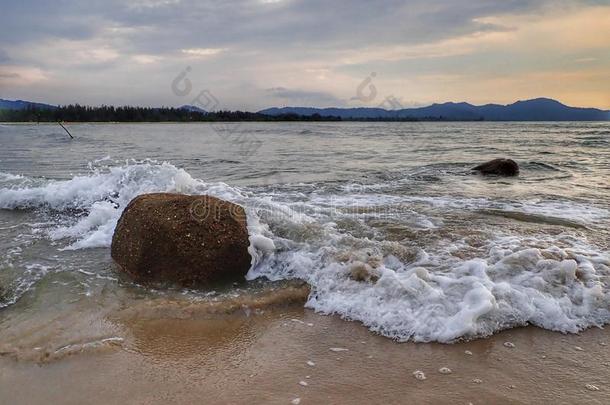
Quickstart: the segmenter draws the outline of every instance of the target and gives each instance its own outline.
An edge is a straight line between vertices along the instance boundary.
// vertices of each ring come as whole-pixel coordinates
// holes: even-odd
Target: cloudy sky
[[[555,98],[570,105],[610,108],[610,0],[407,0],[403,1],[329,0],[106,0],[2,1],[0,16],[0,98],[33,100],[53,103],[165,105],[189,104],[198,96],[199,103],[222,108],[254,110],[270,106],[413,106],[445,101],[466,101],[477,104],[492,102],[505,103],[542,96]]]

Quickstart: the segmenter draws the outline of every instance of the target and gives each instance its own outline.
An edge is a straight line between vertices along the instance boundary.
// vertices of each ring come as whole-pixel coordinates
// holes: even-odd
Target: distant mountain
[[[387,110],[380,108],[320,108],[298,107],[269,108],[259,111],[259,113],[274,116],[286,114],[294,114],[308,116],[315,114],[322,116],[335,116],[344,119],[420,119],[463,120],[510,121],[606,121],[610,120],[610,112],[593,108],[580,108],[567,106],[555,100],[544,98],[531,99],[533,100],[519,101],[508,105],[490,104],[478,106],[467,103],[457,103],[449,102],[441,104],[435,104],[425,107],[394,110]]]
[[[463,102],[459,103],[450,102],[423,107],[394,110],[388,110],[381,108],[370,108],[364,107],[352,108],[274,107],[258,111],[259,114],[275,117],[284,115],[291,116],[311,117],[317,114],[322,117],[338,117],[345,120],[356,119],[372,119],[387,120],[398,119],[464,121],[478,120],[493,121],[610,121],[610,112],[594,108],[587,108],[569,107],[555,100],[544,98],[531,99],[533,100],[519,101],[509,105],[489,104],[478,106]],[[29,108],[52,110],[59,108],[52,105],[21,100],[15,101],[0,99],[0,110],[23,110]],[[206,114],[210,113],[194,105],[183,105],[177,109]]]
[[[186,110],[192,112],[197,112],[205,114],[207,114],[207,111],[203,109],[196,106],[190,105],[184,105],[180,107],[179,108],[179,109]]]
[[[56,109],[57,107],[52,105],[21,100],[17,100],[13,101],[10,100],[0,99],[0,109],[11,110],[21,110],[29,108],[46,109]]]

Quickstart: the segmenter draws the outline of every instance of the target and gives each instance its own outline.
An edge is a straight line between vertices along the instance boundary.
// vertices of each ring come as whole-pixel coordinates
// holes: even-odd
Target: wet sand
[[[610,331],[594,328],[577,335],[565,335],[531,327],[509,330],[486,339],[448,345],[400,343],[375,335],[358,323],[344,321],[337,317],[319,315],[302,307],[303,290],[281,292],[246,302],[237,299],[225,305],[202,303],[184,303],[168,299],[146,300],[125,307],[89,306],[78,313],[57,311],[12,320],[13,329],[0,329],[0,404],[162,404],[169,403],[236,404],[372,404],[443,404],[537,403],[551,401],[555,404],[587,403],[610,404]],[[419,381],[412,373],[422,371],[427,379]],[[451,369],[449,375],[438,372],[443,366]]]

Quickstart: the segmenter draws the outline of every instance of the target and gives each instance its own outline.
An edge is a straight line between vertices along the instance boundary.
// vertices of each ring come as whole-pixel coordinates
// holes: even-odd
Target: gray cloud
[[[319,49],[355,48],[392,43],[409,44],[436,40],[471,32],[502,29],[491,24],[476,22],[476,18],[506,12],[521,12],[539,7],[544,2],[532,0],[487,1],[481,0],[412,0],[408,1],[388,0],[373,3],[365,0],[288,0],[266,4],[258,0],[212,0],[203,2],[194,0],[170,1],[145,1],[125,2],[116,0],[83,2],[75,0],[56,2],[22,0],[4,5],[0,21],[0,41],[16,44],[52,38],[81,40],[94,37],[104,30],[131,28],[123,32],[117,31],[125,48],[144,53],[164,53],[177,49],[197,47],[230,47],[263,49],[291,46],[307,51]]]
[[[10,61],[12,65],[38,69],[48,81],[35,87],[39,92],[56,90],[77,82],[102,102],[111,102],[118,93],[107,89],[109,78],[118,89],[128,86],[135,101],[154,93],[153,103],[168,103],[161,90],[151,91],[154,84],[165,89],[174,76],[188,65],[193,65],[193,79],[199,85],[212,88],[224,99],[231,100],[248,97],[238,90],[244,88],[256,89],[244,103],[268,105],[273,102],[299,103],[315,105],[340,105],[350,98],[344,85],[342,94],[332,81],[339,76],[343,83],[353,79],[355,87],[369,72],[380,71],[380,77],[398,77],[407,73],[444,72],[472,69],[472,59],[464,56],[447,56],[442,63],[428,59],[388,60],[370,53],[383,48],[424,45],[475,33],[505,32],[514,28],[491,22],[486,17],[513,14],[539,15],[569,5],[573,7],[604,4],[595,0],[383,0],[287,0],[272,2],[257,0],[93,0],[85,2],[78,0],[45,1],[41,0],[22,0],[3,4],[0,16],[0,64]],[[66,91],[61,94],[76,101],[82,95]],[[488,56],[501,65],[503,58],[499,49],[498,55]],[[274,87],[273,91],[257,91]],[[327,73],[314,74],[316,69]]]
[[[267,94],[278,101],[284,104],[289,105],[320,106],[342,106],[346,104],[344,100],[340,99],[333,95],[326,92],[312,91],[289,89],[282,87],[276,87],[272,88],[266,89]]]

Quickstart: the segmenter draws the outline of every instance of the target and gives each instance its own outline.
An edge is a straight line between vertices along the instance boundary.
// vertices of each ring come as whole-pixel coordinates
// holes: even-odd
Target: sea
[[[305,281],[311,288],[305,307],[316,312],[362,323],[373,332],[400,341],[449,343],[487,337],[502,330],[529,325],[566,334],[610,323],[610,124],[593,122],[506,122],[336,122],[236,123],[93,123],[65,124],[74,139],[56,124],[0,124],[0,329],[29,322],[32,313],[78,313],[84,308],[105,307],[119,301],[126,306],[169,294],[183,301],[221,300],[288,280]],[[155,191],[217,196],[246,208],[252,265],[244,280],[228,286],[185,290],[137,284],[118,271],[110,256],[111,238],[121,211],[135,196]],[[517,177],[480,176],[470,168],[499,156],[514,159],[521,168]]]

